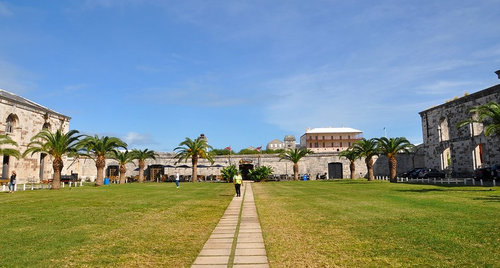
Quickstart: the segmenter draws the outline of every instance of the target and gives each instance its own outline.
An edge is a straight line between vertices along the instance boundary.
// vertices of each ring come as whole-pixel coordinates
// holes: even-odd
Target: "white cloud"
[[[130,132],[124,136],[123,139],[129,146],[130,147],[131,145],[140,146],[153,145],[158,144],[151,136],[150,134],[143,134],[134,132]]]

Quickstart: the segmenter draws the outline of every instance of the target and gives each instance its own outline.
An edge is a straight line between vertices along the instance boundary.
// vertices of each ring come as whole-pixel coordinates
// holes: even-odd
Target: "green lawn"
[[[449,187],[420,185],[394,184],[386,182],[374,182],[342,180],[344,181],[258,183],[253,186],[267,251],[271,267],[377,267],[381,266],[484,267],[500,267],[500,188],[472,187]]]
[[[101,187],[64,188],[58,191],[51,190],[19,191],[13,194],[0,193],[1,214],[0,229],[0,267],[13,266],[21,267],[102,266],[114,266],[189,267],[197,256],[233,197],[233,184],[183,183],[178,190],[173,183],[140,183]]]

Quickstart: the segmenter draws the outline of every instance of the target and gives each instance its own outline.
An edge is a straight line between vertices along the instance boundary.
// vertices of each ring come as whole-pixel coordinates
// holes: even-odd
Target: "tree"
[[[500,104],[496,102],[490,102],[485,104],[473,107],[469,111],[473,116],[471,119],[465,120],[459,123],[458,126],[459,128],[472,123],[482,123],[485,127],[484,133],[486,137],[487,136],[495,135],[500,136]]]
[[[127,150],[123,151],[119,151],[117,150],[112,152],[112,158],[119,162],[119,173],[120,171],[119,179],[119,183],[121,184],[125,183],[125,174],[127,170],[126,168],[126,164],[129,163],[133,163],[134,157],[133,159],[133,154]]]
[[[350,162],[350,167],[351,179],[355,179],[355,163],[356,159],[360,158],[360,154],[351,148],[348,148],[350,149],[340,152],[338,156],[343,157],[349,160]]]
[[[228,182],[232,182],[233,177],[236,175],[237,171],[236,166],[234,165],[229,165],[231,166],[224,167],[221,171],[222,177]]]
[[[298,164],[299,160],[309,154],[310,154],[314,153],[310,150],[305,148],[296,148],[294,149],[290,149],[286,150],[280,154],[280,161],[284,159],[293,162],[293,164],[294,180],[298,181]]]
[[[0,155],[6,155],[13,156],[18,159],[22,156],[21,155],[19,151],[17,149],[13,148],[4,148],[3,149],[4,145],[9,145],[17,147],[18,145],[15,141],[11,139],[11,137],[5,134],[1,134],[3,135],[0,135]]]
[[[383,137],[376,139],[378,145],[379,153],[384,155],[388,158],[390,174],[390,182],[396,182],[397,163],[396,156],[398,153],[403,152],[409,153],[415,146],[409,142],[406,138],[402,137],[390,138]]]
[[[138,182],[141,183],[144,181],[144,173],[145,161],[148,159],[156,159],[157,155],[155,151],[147,149],[141,150],[136,149],[132,150],[133,159],[137,159],[138,160],[139,172],[139,178]]]
[[[79,155],[78,148],[79,139],[83,135],[76,135],[80,132],[76,130],[72,130],[64,134],[59,128],[54,134],[47,130],[43,130],[31,138],[30,142],[27,146],[27,150],[23,153],[23,157],[29,154],[41,153],[45,153],[52,156],[53,160],[53,164],[52,164],[54,172],[52,184],[52,189],[60,189],[60,180],[63,163],[62,157],[65,155],[72,157]]]
[[[186,137],[184,141],[179,144],[179,146],[173,150],[178,154],[174,157],[178,159],[176,163],[177,163],[183,160],[186,161],[190,158],[192,163],[192,182],[197,182],[197,165],[200,158],[208,160],[212,165],[214,162],[210,153],[208,152],[213,148],[209,145],[208,145],[205,139],[198,138],[194,140],[190,139],[191,138]]]
[[[87,136],[81,140],[80,145],[87,153],[82,154],[94,160],[97,170],[97,177],[95,182],[95,186],[99,186],[103,185],[104,179],[104,168],[106,164],[106,158],[112,155],[116,152],[118,148],[122,148],[126,149],[127,144],[119,139],[120,138],[106,136],[102,137],[96,136]]]
[[[249,177],[256,182],[259,182],[266,179],[268,177],[273,173],[273,171],[272,167],[266,166],[262,166],[258,167],[249,171]]]
[[[375,139],[370,139],[368,140],[363,138],[363,139],[358,141],[353,145],[353,149],[356,153],[365,158],[365,163],[367,168],[368,174],[368,181],[373,181],[374,179],[373,168],[373,156],[374,156],[378,155],[377,142]]]

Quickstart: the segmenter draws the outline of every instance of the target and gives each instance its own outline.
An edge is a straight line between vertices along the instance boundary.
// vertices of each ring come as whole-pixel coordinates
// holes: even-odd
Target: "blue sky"
[[[422,141],[419,112],[466,92],[472,93],[499,83],[494,72],[500,68],[500,0],[450,1],[390,1],[386,0],[374,1],[188,1],[132,0],[0,1],[0,87],[72,117],[70,127],[89,134],[112,135],[122,138],[133,148],[148,148],[161,151],[171,151],[186,137],[194,138],[203,132],[213,147],[222,148],[230,145],[237,150],[251,146],[264,146],[271,140],[290,134],[300,137],[307,127],[350,127],[362,130],[366,138],[383,136],[385,126],[389,137],[404,136],[416,144]]]

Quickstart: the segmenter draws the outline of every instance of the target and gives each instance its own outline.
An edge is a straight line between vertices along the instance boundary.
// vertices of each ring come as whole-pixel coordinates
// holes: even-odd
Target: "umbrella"
[[[165,165],[162,167],[167,168],[173,168],[176,166],[170,165]]]
[[[216,168],[225,167],[223,165],[217,164],[212,166],[213,167],[218,167]]]
[[[179,165],[181,166],[177,166],[177,168],[190,168],[190,166],[186,165]]]
[[[207,168],[211,166],[201,165],[197,165],[198,168]]]
[[[137,168],[135,169],[133,170],[135,171],[139,171],[141,169]]]

